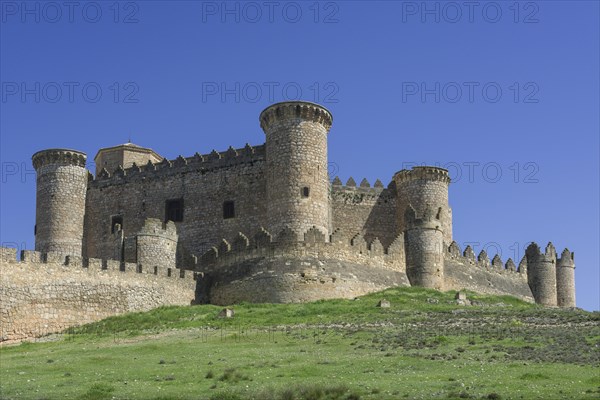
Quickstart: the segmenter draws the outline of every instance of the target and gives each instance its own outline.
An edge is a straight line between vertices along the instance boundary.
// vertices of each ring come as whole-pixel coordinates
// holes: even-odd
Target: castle
[[[265,144],[189,156],[167,160],[152,150],[129,143],[97,151],[95,176],[87,170],[85,153],[63,149],[42,150],[31,157],[37,174],[35,252],[24,252],[19,263],[9,249],[3,249],[3,271],[48,265],[60,272],[71,265],[99,277],[111,270],[110,283],[118,286],[129,274],[155,275],[151,288],[156,291],[163,281],[178,288],[181,297],[176,300],[159,297],[159,303],[174,304],[197,303],[230,304],[243,301],[260,302],[298,302],[329,298],[349,298],[394,286],[413,285],[441,290],[468,289],[483,293],[507,294],[548,306],[575,307],[574,254],[565,249],[559,257],[550,242],[543,253],[533,242],[517,266],[511,258],[504,263],[497,254],[491,260],[484,250],[477,257],[470,246],[461,251],[452,234],[452,211],[448,203],[449,174],[444,168],[418,167],[397,172],[387,187],[377,180],[372,187],[365,179],[357,185],[351,177],[345,185],[337,178],[329,180],[327,138],[333,119],[331,113],[321,105],[300,101],[273,104],[260,114],[259,120],[266,137]],[[120,312],[108,306],[107,314]],[[124,311],[140,309],[126,306]],[[138,290],[147,284],[138,282]],[[176,283],[183,276],[185,284]]]

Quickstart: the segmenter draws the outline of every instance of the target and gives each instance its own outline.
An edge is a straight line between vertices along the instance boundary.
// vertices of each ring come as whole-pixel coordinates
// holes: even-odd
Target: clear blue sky
[[[395,171],[418,163],[446,165],[455,181],[449,192],[454,213],[454,237],[462,247],[473,241],[476,252],[486,247],[490,253],[520,259],[527,244],[533,240],[544,246],[551,240],[560,252],[565,247],[575,251],[578,306],[599,310],[599,6],[597,1],[472,2],[402,2],[381,1],[289,2],[210,2],[190,1],[80,2],[70,7],[61,2],[1,2],[1,156],[2,166],[0,239],[3,245],[34,248],[35,180],[29,157],[41,148],[64,147],[82,150],[92,159],[98,149],[132,140],[170,158],[264,142],[258,119],[260,111],[273,102],[300,98],[325,104],[335,116],[328,143],[331,168],[345,182],[348,178],[389,181]]]

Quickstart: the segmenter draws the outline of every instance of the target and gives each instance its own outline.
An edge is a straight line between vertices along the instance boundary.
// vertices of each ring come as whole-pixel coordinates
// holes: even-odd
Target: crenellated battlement
[[[137,234],[138,235],[150,235],[161,236],[176,241],[178,236],[175,223],[171,221],[164,222],[161,220],[154,218],[147,218],[144,222],[143,226]]]
[[[205,154],[196,153],[192,156],[188,157],[179,156],[173,160],[169,160],[165,158],[161,161],[156,163],[149,161],[143,165],[138,165],[134,163],[131,167],[127,168],[119,166],[113,171],[109,171],[103,168],[93,180],[90,184],[105,182],[119,182],[125,180],[150,178],[168,176],[187,172],[198,171],[205,173],[222,170],[221,169],[243,164],[250,164],[259,161],[263,161],[265,156],[265,145],[251,146],[247,143],[245,147],[236,149],[231,146],[225,151],[220,151],[213,150],[209,153]]]
[[[124,262],[116,260],[79,257],[58,252],[44,252],[25,250],[21,251],[20,261],[16,259],[17,253],[16,249],[1,247],[2,268],[5,272],[7,268],[25,268],[36,266],[35,272],[41,272],[36,267],[45,268],[43,267],[53,268],[58,267],[73,268],[72,272],[77,273],[85,272],[92,273],[100,273],[111,274],[119,278],[124,278],[129,274],[141,274],[152,275],[157,278],[176,279],[186,279],[192,281],[195,279],[195,272],[181,269],[171,268],[165,268],[158,266],[148,266],[140,264]]]
[[[376,179],[376,180],[372,187],[367,178],[363,178],[359,186],[357,186],[356,182],[353,177],[349,177],[345,185],[342,182],[340,178],[337,175],[333,180],[331,184],[333,190],[353,190],[357,189],[362,190],[371,190],[374,192],[379,192],[385,189],[383,184],[380,179]]]
[[[557,267],[562,267],[575,268],[574,257],[574,252],[570,252],[566,247],[561,254],[561,255],[557,260]]]
[[[463,252],[458,243],[454,241],[446,248],[445,257],[446,259],[456,261],[467,266],[483,269],[491,273],[504,274],[513,274],[521,276],[523,279],[527,279],[527,272],[524,262],[520,263],[518,269],[511,257],[504,263],[499,254],[494,255],[491,261],[486,251],[482,250],[476,258],[475,255],[471,247],[472,246],[467,246]]]
[[[85,167],[87,157],[85,153],[79,151],[67,149],[47,149],[35,153],[32,157],[33,166],[37,170],[43,166],[52,164],[63,165],[72,165],[80,167]]]
[[[269,131],[274,124],[280,121],[294,119],[301,119],[307,121],[318,123],[324,126],[328,132],[332,124],[333,120],[332,114],[324,107],[315,103],[303,101],[290,101],[288,102],[281,102],[270,106],[261,112],[259,119],[261,127],[265,132]]]
[[[249,235],[239,232],[235,238],[225,238],[211,248],[199,258],[195,269],[202,272],[241,262],[245,260],[277,255],[282,256],[287,254],[296,257],[313,256],[321,258],[341,259],[359,262],[368,266],[377,266],[404,272],[404,236],[400,234],[391,245],[385,249],[378,238],[367,242],[360,232],[352,235],[339,229],[332,233],[328,241],[321,231],[314,227],[309,229],[298,238],[289,239],[293,232],[285,230],[274,236],[262,227],[258,232]]]
[[[393,179],[396,183],[398,185],[409,181],[420,180],[437,181],[449,184],[451,180],[448,173],[448,170],[442,168],[430,166],[416,166],[409,170],[403,170],[396,172]]]
[[[55,252],[22,251],[20,260],[16,260],[16,249],[1,247],[0,275],[0,342],[37,337],[123,313],[145,311],[164,305],[189,305],[195,303],[197,279],[195,272],[177,269],[154,267],[108,259],[87,258]]]
[[[338,176],[332,181],[331,188],[331,201],[340,202],[347,204],[373,204],[379,201],[380,202],[395,201],[396,195],[396,191],[385,188],[379,179],[376,180],[375,185],[371,187],[370,183],[365,179],[362,180],[360,185],[358,187],[352,177],[348,178],[346,185],[343,185]]]
[[[536,263],[547,262],[551,264],[556,264],[556,250],[552,242],[548,243],[543,253],[538,244],[533,242],[526,248],[526,254],[529,266]]]

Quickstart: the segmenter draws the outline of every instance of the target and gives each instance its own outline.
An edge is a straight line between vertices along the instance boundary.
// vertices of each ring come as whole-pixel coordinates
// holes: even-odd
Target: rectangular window
[[[183,199],[178,199],[166,200],[165,211],[165,221],[179,222],[183,221],[184,213],[184,204]]]
[[[306,198],[309,197],[310,191],[309,187],[303,187],[302,190],[302,197]]]
[[[122,229],[123,225],[123,216],[119,215],[116,215],[111,217],[111,233],[114,233]]]
[[[235,209],[234,202],[232,201],[225,201],[223,204],[223,218],[226,219],[234,218],[235,216]]]

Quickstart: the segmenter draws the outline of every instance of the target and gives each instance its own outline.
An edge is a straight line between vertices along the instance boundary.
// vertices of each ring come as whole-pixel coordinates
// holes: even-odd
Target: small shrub
[[[88,391],[83,394],[79,397],[79,400],[107,400],[112,398],[112,393],[115,389],[111,386],[107,384],[100,383],[96,383],[89,388]]]

